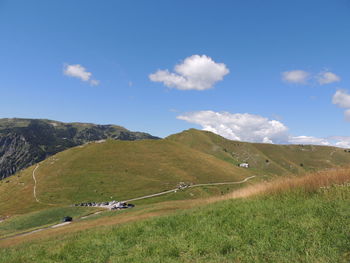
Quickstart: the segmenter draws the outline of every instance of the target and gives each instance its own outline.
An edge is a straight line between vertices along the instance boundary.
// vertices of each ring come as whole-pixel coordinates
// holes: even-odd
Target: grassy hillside
[[[233,164],[238,164],[243,162],[247,162],[253,170],[273,175],[298,174],[312,171],[349,165],[350,163],[350,153],[340,148],[325,146],[303,145],[280,145],[242,142],[229,140],[210,132],[191,129],[178,134],[172,135],[165,139],[169,140],[179,142],[199,151],[212,155],[220,159]]]
[[[350,171],[346,170],[341,172],[320,173],[295,179],[282,180],[264,185],[260,194],[246,199],[229,199],[233,196],[226,196],[227,200],[210,204],[212,200],[202,201],[209,205],[143,221],[109,226],[108,224],[87,230],[72,233],[66,232],[60,235],[60,238],[40,235],[42,239],[31,240],[0,251],[0,261],[5,262],[151,262],[314,262],[350,262],[350,228],[348,220],[350,216]],[[119,216],[106,217],[107,222]],[[145,218],[140,214],[139,219]]]
[[[40,163],[39,167],[36,171],[37,186],[36,191],[40,203],[36,202],[33,196],[34,181],[32,175],[35,165],[9,178],[0,182],[0,215],[4,216],[32,211],[49,207],[69,205],[80,202],[95,201],[124,200],[175,188],[179,182],[196,183],[202,183],[236,181],[241,180],[253,173],[249,170],[240,168],[214,157],[169,140],[120,141],[108,140],[102,143],[93,143],[73,148],[57,154]]]
[[[93,201],[124,200],[175,188],[179,182],[194,183],[202,183],[236,181],[252,175],[258,175],[255,181],[270,178],[279,175],[301,174],[310,171],[333,168],[348,165],[350,161],[350,153],[340,148],[320,146],[298,145],[282,145],[262,144],[239,142],[228,140],[213,133],[191,129],[162,140],[122,141],[108,140],[102,143],[92,143],[82,146],[75,147],[57,154],[40,163],[40,167],[36,170],[37,186],[37,196],[40,202],[36,202],[33,196],[34,181],[32,175],[35,166],[30,167],[5,180],[0,181],[0,217],[9,216],[54,207],[67,206],[75,203]],[[175,193],[145,201],[144,203],[197,198],[225,193],[233,188],[220,186],[194,189],[185,193]],[[240,162],[249,162],[250,169],[236,167]]]

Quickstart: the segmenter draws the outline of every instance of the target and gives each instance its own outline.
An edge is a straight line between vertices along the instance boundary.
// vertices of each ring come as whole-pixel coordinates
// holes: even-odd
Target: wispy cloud
[[[317,80],[320,85],[322,85],[338,82],[342,79],[339,76],[334,73],[329,71],[324,71],[326,72],[320,72],[316,77]]]
[[[289,83],[298,84],[306,84],[310,76],[310,73],[307,72],[302,70],[293,70],[291,71],[286,71],[282,73],[282,80]]]
[[[295,84],[304,84],[302,85],[313,83],[314,85],[316,80],[316,84],[323,85],[339,82],[341,79],[339,76],[332,72],[328,71],[323,71],[317,74],[313,74],[309,72],[302,70],[290,70],[292,71],[288,71],[282,72],[282,80],[285,82]]]
[[[323,138],[320,138],[312,136],[289,136],[288,143],[297,144],[305,144],[322,145],[330,145],[330,143],[327,139]]]

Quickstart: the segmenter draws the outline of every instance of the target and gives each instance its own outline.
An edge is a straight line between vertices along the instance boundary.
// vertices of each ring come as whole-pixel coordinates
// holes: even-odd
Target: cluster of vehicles
[[[76,204],[73,206],[80,206],[97,207],[101,207],[108,208],[111,210],[118,210],[122,209],[131,208],[135,206],[133,204],[129,204],[125,202],[113,201],[109,201],[111,202],[102,202],[98,203],[94,202],[89,202]]]
[[[185,189],[189,187],[190,185],[184,182],[180,182],[177,187],[179,190]]]
[[[132,208],[136,206],[133,204],[128,203],[124,202],[112,201],[110,202],[99,202],[101,203],[93,202],[88,202],[75,204],[74,206],[95,207],[100,207],[107,208],[111,210],[119,210],[123,209]],[[69,216],[65,216],[62,220],[62,222],[69,222],[73,221],[73,218]]]

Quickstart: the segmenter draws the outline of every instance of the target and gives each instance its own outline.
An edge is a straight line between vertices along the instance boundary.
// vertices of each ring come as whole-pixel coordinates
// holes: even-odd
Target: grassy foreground
[[[207,206],[175,214],[122,225],[101,227],[81,232],[64,234],[59,237],[33,241],[0,250],[0,262],[192,262],[349,262],[350,258],[350,196],[349,171],[340,175],[331,171],[329,176],[324,173],[294,180],[282,181],[264,186],[258,195],[245,199],[228,200],[212,203]]]

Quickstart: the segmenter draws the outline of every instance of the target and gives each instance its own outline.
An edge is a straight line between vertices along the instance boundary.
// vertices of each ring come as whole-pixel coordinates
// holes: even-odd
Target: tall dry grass
[[[277,180],[273,182],[268,183],[268,187],[266,188],[265,192],[270,194],[286,192],[291,190],[298,189],[307,193],[312,193],[318,190],[322,187],[328,187],[332,185],[338,185],[350,182],[350,168],[344,168],[338,169],[326,170],[308,174],[300,177],[285,178]]]
[[[266,182],[255,184],[245,187],[223,196],[216,197],[212,197],[205,200],[206,203],[211,203],[224,200],[241,198],[245,198],[261,194],[277,194],[284,193],[295,190],[300,190],[306,193],[310,193],[315,192],[322,187],[328,187],[336,184],[338,185],[350,182],[350,168],[343,168],[339,169],[331,169],[307,174],[302,176],[284,177],[268,182]]]

